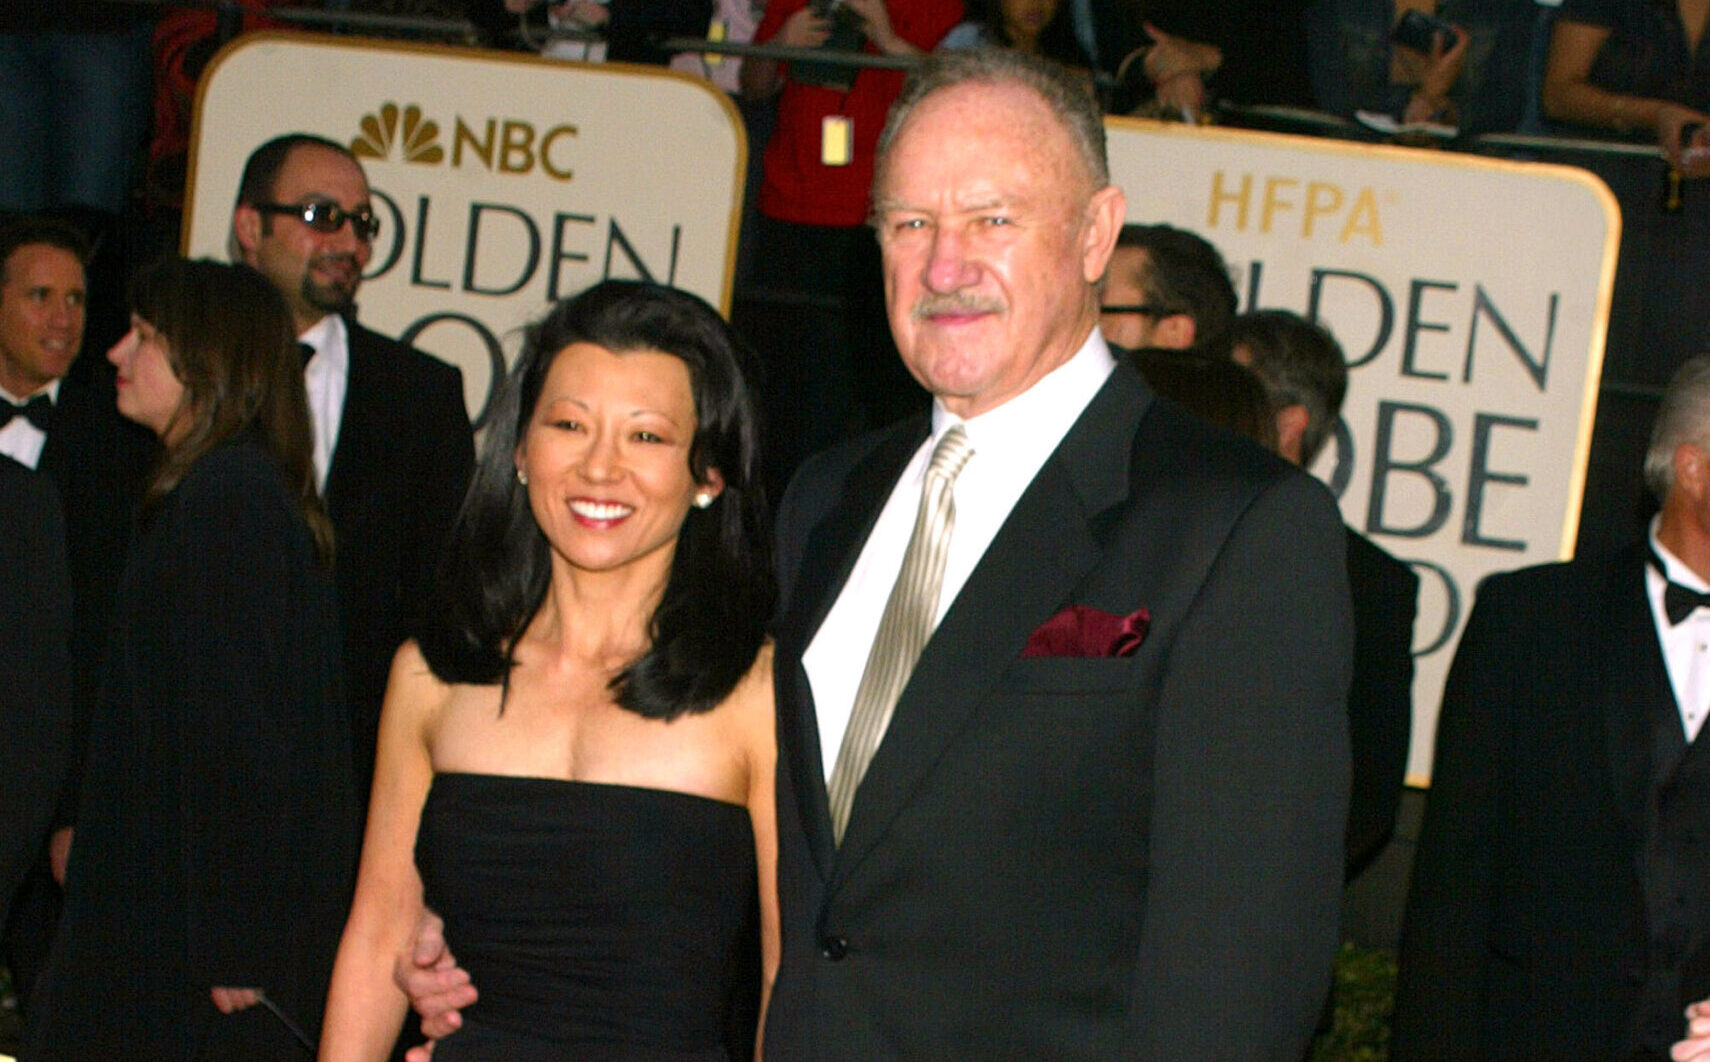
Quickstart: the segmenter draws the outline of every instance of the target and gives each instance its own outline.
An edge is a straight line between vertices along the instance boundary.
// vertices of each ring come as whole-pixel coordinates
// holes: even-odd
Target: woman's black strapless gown
[[[757,891],[751,821],[744,807],[679,792],[548,779],[449,773],[436,775],[423,810],[415,852],[428,906],[445,920],[447,943],[479,991],[479,1001],[463,1012],[464,1028],[436,1045],[435,1062],[630,1062],[727,1062],[751,1038],[757,985]]]

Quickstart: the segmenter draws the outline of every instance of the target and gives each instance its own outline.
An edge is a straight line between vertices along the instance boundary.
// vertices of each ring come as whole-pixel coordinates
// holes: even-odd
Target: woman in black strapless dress
[[[375,783],[355,901],[338,955],[321,1048],[322,1062],[386,1059],[408,1008],[392,979],[394,960],[408,945],[425,906],[444,918],[446,941],[480,990],[459,1031],[437,1043],[436,1060],[725,1062],[748,1054],[777,957],[775,755],[769,648],[763,639],[771,598],[764,507],[758,490],[754,414],[734,338],[715,312],[695,297],[655,285],[608,281],[559,305],[531,330],[487,429],[484,452],[444,561],[436,610],[395,660],[382,720]]]

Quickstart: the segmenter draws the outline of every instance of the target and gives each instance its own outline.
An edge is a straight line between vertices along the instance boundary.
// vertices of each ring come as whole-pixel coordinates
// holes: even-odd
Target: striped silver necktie
[[[841,844],[856,791],[888,727],[894,708],[936,623],[940,592],[955,516],[953,483],[973,453],[962,425],[956,424],[946,431],[935,448],[925,476],[921,502],[901,567],[884,609],[853,704],[850,720],[827,788],[835,841]]]

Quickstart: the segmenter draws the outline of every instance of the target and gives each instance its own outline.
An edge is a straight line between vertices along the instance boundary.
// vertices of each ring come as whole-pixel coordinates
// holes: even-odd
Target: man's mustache
[[[1007,308],[1000,299],[990,296],[983,296],[965,292],[954,292],[946,294],[926,294],[917,299],[911,310],[911,316],[916,322],[943,315],[1001,313]]]

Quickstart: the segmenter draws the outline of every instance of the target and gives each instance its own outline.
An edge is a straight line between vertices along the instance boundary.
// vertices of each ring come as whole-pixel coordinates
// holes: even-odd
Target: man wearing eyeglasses
[[[456,513],[472,467],[473,447],[459,369],[356,323],[355,300],[378,228],[364,171],[348,150],[332,140],[292,133],[265,143],[250,156],[241,179],[232,228],[234,255],[263,273],[286,298],[302,345],[317,476],[336,534],[335,576],[344,628],[346,684],[351,709],[358,785],[365,797],[371,780],[379,712],[393,654],[415,620],[442,541]]]
[[[1194,233],[1162,224],[1146,225],[1124,224],[1102,282],[1100,328],[1108,343],[1128,351],[1145,348],[1198,349],[1218,357],[1227,357],[1237,298],[1225,261],[1215,247]]]

